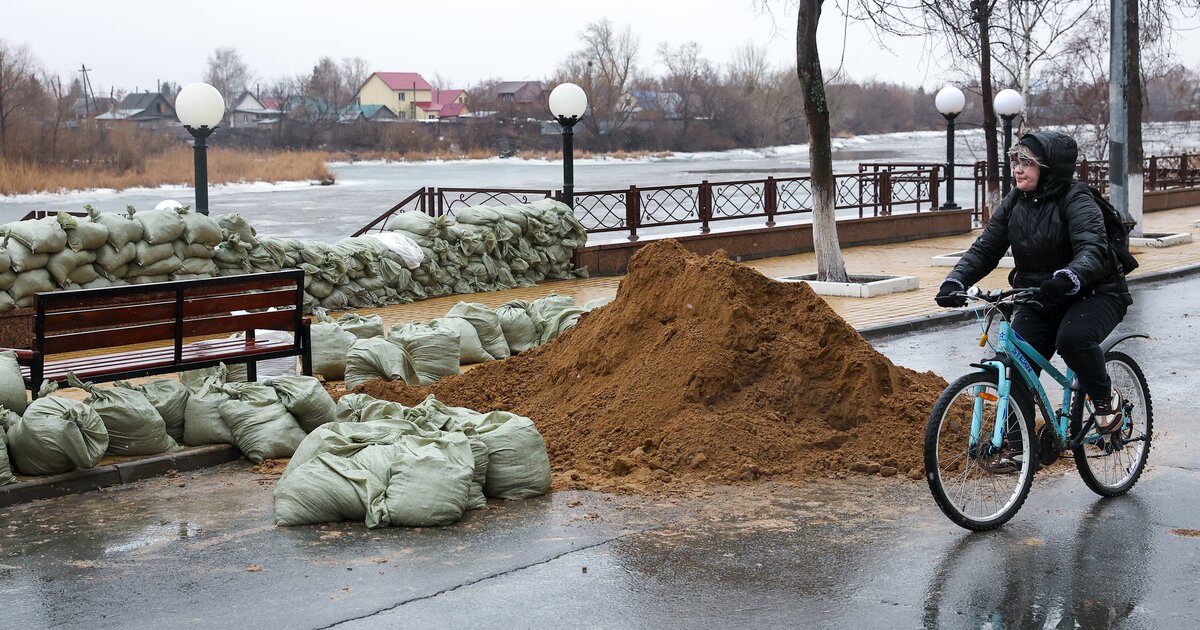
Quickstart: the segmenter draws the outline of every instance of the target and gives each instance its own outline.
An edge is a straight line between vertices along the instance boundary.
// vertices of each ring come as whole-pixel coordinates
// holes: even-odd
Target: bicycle
[[[1125,401],[1121,425],[1107,431],[1098,431],[1090,399],[1083,393],[1071,369],[1062,374],[1011,328],[1011,319],[1016,306],[1037,303],[1038,289],[997,290],[985,293],[974,287],[959,295],[982,304],[974,311],[982,329],[979,347],[989,345],[995,356],[971,365],[979,370],[954,380],[935,402],[925,433],[924,460],[926,478],[937,505],[956,525],[975,531],[994,529],[1011,519],[1024,504],[1038,466],[1052,464],[1069,450],[1084,484],[1101,496],[1119,496],[1132,488],[1144,470],[1149,455],[1152,433],[1152,403],[1145,375],[1133,358],[1113,348],[1127,339],[1148,336],[1137,332],[1111,336],[1101,345],[1110,379]],[[1055,410],[1030,361],[1063,387],[1062,405]],[[989,340],[988,334],[997,318],[999,322],[996,344]],[[1035,404],[1044,421],[1035,432]]]

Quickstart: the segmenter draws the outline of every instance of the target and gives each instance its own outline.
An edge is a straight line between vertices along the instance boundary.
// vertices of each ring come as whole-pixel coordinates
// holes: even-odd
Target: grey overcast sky
[[[160,80],[184,84],[201,80],[207,57],[219,46],[234,46],[260,81],[307,72],[319,57],[362,57],[377,71],[418,71],[428,79],[440,74],[454,87],[465,87],[488,78],[512,80],[548,78],[562,59],[577,46],[579,32],[589,23],[607,16],[619,28],[629,25],[641,41],[640,67],[657,73],[656,47],[664,41],[674,46],[696,40],[707,58],[722,66],[736,48],[750,41],[767,47],[769,61],[780,68],[794,61],[795,14],[786,0],[770,0],[773,15],[761,12],[753,0],[597,0],[590,2],[535,0],[459,0],[448,2],[302,0],[262,1],[201,0],[193,3],[174,0],[9,0],[0,5],[0,38],[29,45],[44,67],[66,78],[77,76],[80,65],[87,63],[96,91],[154,89]],[[843,22],[837,10],[827,9],[819,34],[823,62],[831,69],[844,57],[844,72],[856,79],[873,78],[936,89],[947,79],[946,70],[924,55],[919,39],[888,39],[886,51],[864,28],[851,23],[843,45]],[[1174,56],[1190,67],[1200,66],[1200,35],[1192,18],[1184,25],[1193,30],[1175,38]]]

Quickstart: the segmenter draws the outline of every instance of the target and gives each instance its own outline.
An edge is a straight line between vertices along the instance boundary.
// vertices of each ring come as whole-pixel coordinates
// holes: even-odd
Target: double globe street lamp
[[[563,202],[573,210],[573,127],[582,117],[585,113],[587,108],[587,96],[581,87],[572,83],[564,83],[555,87],[549,95],[548,103],[550,111],[562,127],[564,171],[563,196]]]
[[[1012,142],[1012,124],[1013,118],[1022,112],[1025,105],[1024,100],[1020,93],[1012,89],[1003,89],[994,98],[993,103],[996,114],[1003,119],[1004,161],[1003,194],[1007,195],[1011,188],[1011,159],[1009,152]]]
[[[175,107],[177,116],[184,127],[194,138],[194,155],[196,211],[205,215],[209,214],[208,209],[206,139],[213,132],[224,116],[225,110],[224,99],[217,89],[207,83],[192,83],[182,89],[177,96]]]
[[[935,98],[935,106],[941,115],[946,119],[947,129],[947,161],[946,182],[947,188],[945,202],[940,208],[946,210],[959,209],[954,197],[955,175],[954,146],[954,120],[962,111],[965,105],[965,97],[962,91],[955,86],[947,85],[938,92]]]

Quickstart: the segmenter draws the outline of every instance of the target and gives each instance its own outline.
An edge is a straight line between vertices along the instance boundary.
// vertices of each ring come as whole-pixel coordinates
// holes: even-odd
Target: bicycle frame
[[[1008,363],[997,359],[1002,356],[1010,357],[1023,381],[1038,398],[1043,410],[1047,413],[1054,408],[1032,365],[1030,359],[1064,388],[1061,408],[1054,420],[1053,426],[1061,441],[1065,443],[1068,438],[1068,425],[1074,375],[1072,370],[1068,368],[1065,374],[1059,371],[1016,332],[1005,319],[1001,318],[999,325],[997,358],[979,364],[995,369],[997,376],[997,387],[999,398],[997,406],[997,419],[1006,418],[1012,383]],[[973,446],[978,444],[982,430],[983,400],[979,395],[983,388],[976,387],[969,445]],[[998,420],[995,425],[991,439],[992,446],[997,449],[1001,448],[1005,423]]]

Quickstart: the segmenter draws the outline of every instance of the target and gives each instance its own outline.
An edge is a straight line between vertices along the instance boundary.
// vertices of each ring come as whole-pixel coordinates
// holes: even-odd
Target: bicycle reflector
[[[980,398],[992,402],[998,401],[998,396],[990,393],[981,391],[976,395]]]

